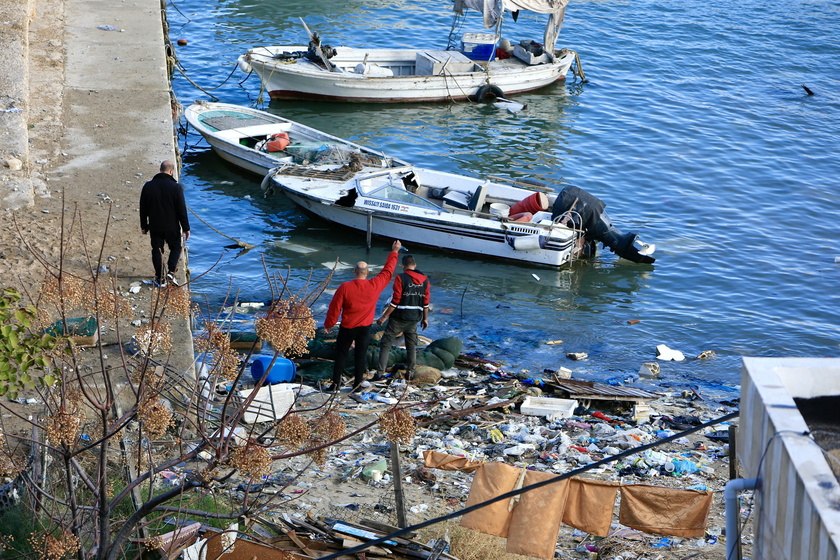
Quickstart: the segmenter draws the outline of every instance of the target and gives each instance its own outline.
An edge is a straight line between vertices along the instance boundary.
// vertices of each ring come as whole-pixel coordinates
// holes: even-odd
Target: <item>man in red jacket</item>
[[[387,319],[388,323],[380,343],[379,362],[374,380],[381,379],[385,371],[393,342],[400,333],[404,335],[407,354],[406,373],[407,379],[413,379],[416,360],[417,325],[419,321],[422,329],[427,328],[430,299],[430,284],[428,278],[416,268],[416,261],[412,255],[403,256],[402,263],[404,272],[396,276],[393,286],[393,295],[392,299],[377,322],[381,326]]]
[[[366,357],[369,341],[370,330],[373,322],[379,296],[392,278],[401,244],[398,240],[393,242],[391,251],[382,270],[371,279],[367,279],[369,271],[367,263],[363,261],[358,262],[354,269],[355,279],[342,283],[335,293],[330,303],[323,327],[328,331],[337,324],[340,315],[341,321],[336,343],[336,359],[334,363],[332,384],[326,391],[335,392],[340,386],[346,360],[351,344],[355,343],[354,378],[353,392],[357,389],[364,379],[367,368]]]

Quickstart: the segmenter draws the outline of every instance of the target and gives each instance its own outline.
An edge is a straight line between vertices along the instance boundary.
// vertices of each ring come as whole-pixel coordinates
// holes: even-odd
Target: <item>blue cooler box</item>
[[[496,35],[491,33],[464,33],[461,42],[461,52],[470,59],[478,61],[489,61],[495,59],[496,43]]]

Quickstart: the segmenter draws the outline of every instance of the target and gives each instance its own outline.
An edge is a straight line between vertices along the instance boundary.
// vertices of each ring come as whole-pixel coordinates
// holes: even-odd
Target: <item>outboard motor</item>
[[[330,59],[334,57],[337,53],[336,49],[330,45],[326,44],[321,45],[321,39],[317,32],[314,32],[308,46],[308,50],[305,56],[310,60],[317,62],[324,62],[318,52],[319,47],[325,58]]]
[[[623,258],[640,263],[652,263],[656,260],[649,254],[653,252],[652,246],[640,243],[637,247],[638,235],[630,232],[623,234],[611,224],[610,220],[604,209],[606,205],[600,199],[577,187],[567,186],[558,195],[552,207],[552,219],[556,219],[567,212],[577,228],[583,229],[585,241],[591,242],[601,242],[613,252]]]

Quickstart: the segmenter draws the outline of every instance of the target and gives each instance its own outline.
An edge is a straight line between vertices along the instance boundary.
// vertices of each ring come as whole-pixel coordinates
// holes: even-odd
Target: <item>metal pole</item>
[[[395,442],[391,442],[390,450],[391,454],[391,468],[394,480],[395,501],[398,527],[403,528],[407,526],[404,503],[404,496],[402,486],[402,476],[399,457],[399,445]]]
[[[737,457],[736,453],[737,447],[737,437],[738,427],[734,425],[730,425],[728,429],[729,441],[729,471],[730,481],[739,478],[738,473]]]
[[[367,220],[366,244],[368,250],[371,249],[372,243],[372,223],[373,217],[372,213],[368,213]]]

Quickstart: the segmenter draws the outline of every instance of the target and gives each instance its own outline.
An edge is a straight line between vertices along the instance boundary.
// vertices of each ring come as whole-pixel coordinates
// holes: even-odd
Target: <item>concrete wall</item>
[[[837,560],[840,556],[840,487],[821,449],[807,434],[808,428],[793,399],[840,395],[840,359],[784,358],[743,358],[740,430],[737,455],[744,469],[744,478],[760,478],[760,486],[756,494],[756,509],[754,513],[755,539],[753,550],[755,559],[793,560]]]

